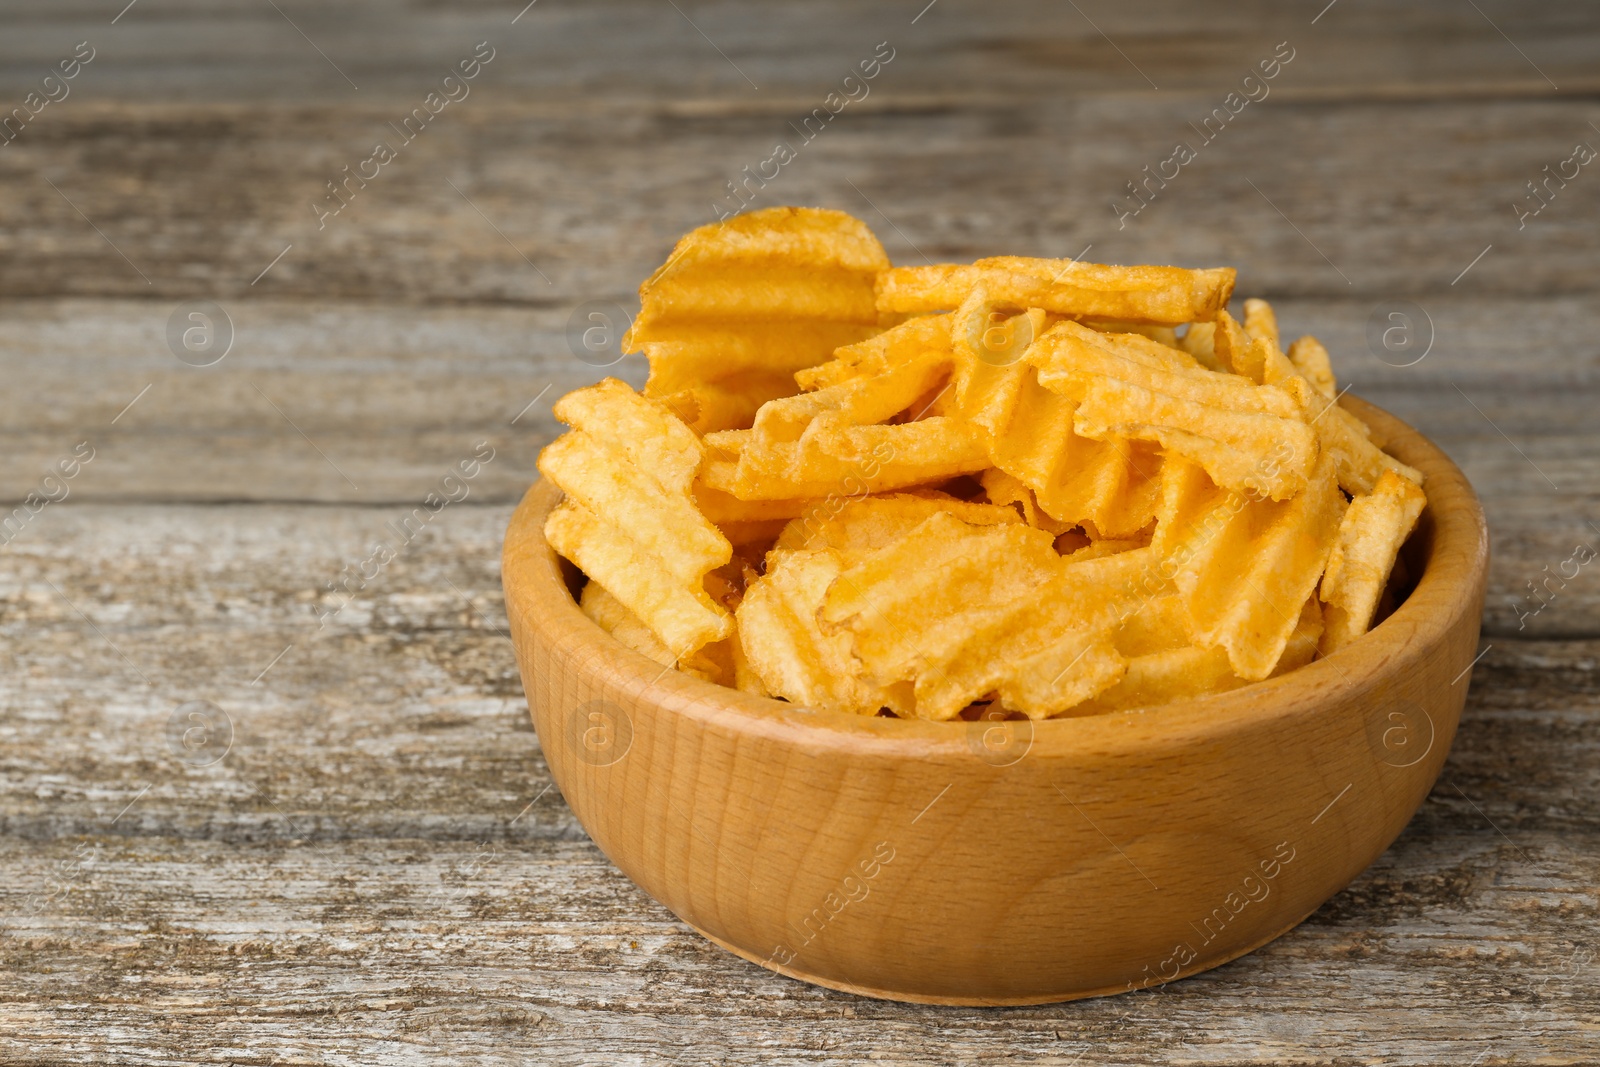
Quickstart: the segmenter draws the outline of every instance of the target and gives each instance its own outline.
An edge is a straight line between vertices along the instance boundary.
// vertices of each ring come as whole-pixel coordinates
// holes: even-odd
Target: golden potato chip
[[[1069,562],[1075,564],[1132,551],[1147,547],[1151,541],[1147,539],[1123,539],[1101,538],[1092,540],[1088,544],[1063,554],[1064,558]]]
[[[1080,320],[1084,326],[1102,333],[1119,334],[1137,334],[1156,341],[1168,347],[1181,348],[1175,326],[1157,325],[1114,319],[1086,318]]]
[[[882,685],[912,679],[924,663],[939,661],[941,649],[964,639],[980,618],[1022,598],[1056,573],[1061,565],[1049,534],[1020,524],[972,525],[945,513],[935,514],[889,546],[847,568],[829,590],[819,615],[824,631],[848,630],[854,635],[852,647],[870,679]],[[981,691],[952,706],[915,709],[919,717],[952,718]]]
[[[717,684],[729,684],[734,677],[732,656],[737,643],[731,638],[713,643],[678,659],[643,622],[618,600],[595,582],[590,582],[584,587],[579,601],[581,610],[599,626],[622,643],[665,667],[675,667],[684,672]]]
[[[1248,682],[1234,673],[1225,647],[1202,648],[1189,643],[1188,618],[1181,595],[1169,595],[1153,598],[1121,622],[1115,637],[1116,650],[1127,658],[1127,671],[1118,682],[1072,711],[1075,715],[1139,707],[1149,707],[1238,688]],[[1316,596],[1307,599],[1272,676],[1307,664],[1315,657],[1323,623]]]
[[[1126,658],[1125,672],[1115,683],[1098,694],[1078,712],[1094,713],[1140,707],[1149,707],[1224,691],[1248,684],[1232,672],[1226,649],[1186,645]]]
[[[751,438],[742,455],[755,454],[768,445],[798,442],[819,418],[827,418],[832,426],[862,426],[884,422],[906,411],[949,378],[951,359],[944,353],[927,353],[873,375],[856,378],[833,386],[765,403],[753,422]]]
[[[699,584],[687,585],[680,574],[667,569],[661,561],[649,556],[617,526],[569,498],[551,511],[544,530],[551,548],[578,566],[593,581],[619,591],[614,594],[681,658],[732,633],[732,619],[722,607],[714,603]]]
[[[1012,257],[893,271],[865,225],[837,212],[774,208],[694,231],[641,289],[641,314],[624,342],[651,360],[644,398],[614,380],[567,396],[556,411],[573,429],[543,451],[539,469],[566,494],[546,521],[547,541],[589,575],[581,607],[617,638],[659,662],[744,691],[857,714],[892,713],[934,720],[1094,714],[1191,699],[1284,674],[1359,637],[1379,612],[1399,549],[1425,505],[1420,474],[1387,455],[1369,427],[1341,405],[1325,348],[1305,336],[1284,352],[1275,311],[1266,300],[1244,300],[1242,322],[1228,313],[1233,271],[1099,265]]]
[[[1321,394],[1311,383],[1294,371],[1286,358],[1274,352],[1272,365],[1285,374],[1276,384],[1293,393],[1311,415],[1310,424],[1316,433],[1321,449],[1332,453],[1337,463],[1339,483],[1352,496],[1370,493],[1384,471],[1391,471],[1421,485],[1423,477],[1421,472],[1402,463],[1381,450],[1369,437],[1366,425],[1356,416]]]
[[[1387,455],[1369,437],[1368,427],[1355,415],[1341,407],[1277,348],[1276,343],[1266,338],[1252,338],[1223,311],[1215,327],[1219,358],[1236,372],[1267,385],[1281,388],[1295,396],[1316,434],[1321,449],[1331,451],[1337,460],[1341,487],[1354,496],[1370,492],[1379,475],[1386,470],[1395,471],[1421,484],[1422,474]],[[1333,385],[1330,373],[1326,384]]]
[[[1120,683],[1128,667],[1128,659],[1117,649],[1116,640],[1128,618],[1140,609],[1140,577],[1151,573],[1156,560],[1147,546],[1089,560],[1076,554],[1064,560],[1057,576],[1034,596],[1020,598],[1001,612],[993,612],[964,643],[949,653],[938,670],[917,681],[918,706],[921,710],[925,692],[931,702],[992,684],[999,707],[1037,718],[1079,713],[1079,708]]]
[[[1037,366],[1040,384],[1079,401],[1073,424],[1077,434],[1099,440],[1131,437],[1158,443],[1168,452],[1199,462],[1220,486],[1262,492],[1276,500],[1286,499],[1301,489],[1317,453],[1317,440],[1296,397],[1276,386],[1257,385],[1241,377],[1208,371],[1191,362],[1183,364],[1183,354],[1142,338],[1100,335],[1073,322],[1060,322],[1030,347],[1027,360]]]
[[[983,431],[983,440],[995,467],[1014,477],[1031,490],[1039,507],[1055,522],[1067,526],[1090,524],[1105,537],[1124,537],[1136,533],[1153,519],[1161,461],[1156,447],[1144,441],[1093,440],[1074,431],[1077,401],[1039,385],[1037,368],[1023,358],[1042,329],[1044,314],[1035,309],[995,325],[980,287],[955,315],[957,365],[954,393],[957,411],[967,422]],[[1001,344],[974,345],[970,338],[985,328],[1007,339]],[[1159,348],[1158,343],[1140,337],[1139,341]]]
[[[825,389],[857,378],[881,375],[896,367],[933,353],[952,354],[951,315],[928,315],[914,318],[858,342],[840,347],[834,352],[832,360],[794,374],[796,381],[805,390]]]
[[[708,486],[747,501],[866,495],[945,481],[958,475],[979,472],[990,464],[984,447],[961,422],[947,417],[935,417],[902,424],[837,427],[824,424],[807,432],[799,442],[774,445],[761,449],[754,461],[742,459],[754,431],[727,431],[707,436],[707,443],[726,458],[712,458],[705,466],[701,480]]]
[[[813,502],[807,499],[782,499],[746,501],[706,484],[703,479],[693,484],[692,493],[698,508],[707,519],[720,527],[729,523],[775,521],[784,522],[805,513]],[[708,464],[715,461],[708,456]]]
[[[935,513],[945,512],[973,525],[995,525],[1022,521],[1015,509],[992,504],[967,502],[940,492],[918,492],[818,501],[801,516],[789,522],[773,546],[775,550],[830,549],[846,562],[853,562],[892,544]]]
[[[792,394],[795,373],[829,359],[835,349],[857,342],[877,328],[871,323],[793,319],[789,320],[732,322],[709,325],[693,321],[656,329],[671,339],[641,341],[639,345],[649,361],[650,373],[644,393],[648,396],[664,396],[742,374],[775,376],[784,380]]]
[[[1230,369],[1223,366],[1218,360],[1215,353],[1215,332],[1216,322],[1192,322],[1179,340],[1179,347],[1190,355],[1201,365],[1213,371],[1226,372]]]
[[[1045,530],[1058,537],[1076,528],[1075,524],[1059,522],[1038,506],[1034,491],[1019,479],[999,468],[992,468],[982,472],[980,479],[988,502],[997,505],[1014,505],[1021,513],[1025,522],[1029,525]]]
[[[770,397],[794,393],[793,373],[828,360],[835,349],[878,332],[873,288],[877,274],[889,265],[880,243],[860,220],[832,210],[772,207],[696,229],[679,241],[670,258],[640,289],[641,313],[623,340],[623,352],[644,350],[652,368],[645,395],[662,398],[712,386],[731,378],[757,376],[767,381],[759,390],[731,389],[679,399],[696,405],[689,424],[702,432],[746,426],[754,410],[731,402],[738,395]]]
[[[916,716],[940,720],[956,717],[969,703],[992,692],[1003,707],[1037,718],[1060,714],[1115,682],[1124,664],[1110,642],[1124,589],[1150,560],[1148,548],[1077,565],[1054,555],[1049,534],[1024,526],[970,527],[945,514],[931,517],[906,537],[842,573],[830,590],[820,613],[824,629],[847,628],[854,636],[852,648],[873,681],[913,680]],[[921,571],[908,569],[912,559],[920,561]]]
[[[979,260],[970,266],[950,264],[892,269],[878,276],[877,307],[884,312],[946,311],[959,307],[973,288],[982,284],[997,305],[1016,309],[1037,308],[1070,316],[1128,320],[1141,323],[1177,325],[1193,321],[1209,321],[1229,300],[1237,272],[1230,268],[1191,270],[1172,267],[1117,267],[1063,260],[998,257]]]
[[[624,342],[627,352],[648,341],[675,339],[673,328],[733,321],[816,320],[877,325],[873,293],[876,276],[890,266],[881,245],[864,223],[844,213],[822,209],[777,207],[754,211],[696,229],[679,241],[668,261],[640,287],[641,312]]]
[[[1249,500],[1234,494],[1194,493],[1194,473],[1174,471],[1163,501],[1163,519],[1177,526],[1185,507],[1201,502],[1200,515],[1190,519],[1177,546],[1157,535],[1191,618],[1193,639],[1199,647],[1226,647],[1233,672],[1253,682],[1270,676],[1299,620],[1304,605],[1321,576],[1347,503],[1338,486],[1333,456],[1323,452],[1304,490],[1287,501]]]
[[[659,404],[639,396],[621,381],[611,379],[567,395],[555,406],[556,415],[574,428],[543,450],[538,469],[567,495],[549,517],[545,530],[548,543],[616,597],[680,657],[730,635],[732,619],[704,590],[705,575],[732,559],[732,545],[698,510],[689,492],[704,457],[704,446],[689,428]]]
[[[644,623],[625,606],[596,582],[590,581],[584,586],[578,603],[583,613],[623,644],[664,666],[675,666],[677,658]]]
[[[659,394],[645,393],[656,398],[696,433],[702,435],[713,431],[750,427],[760,407],[771,400],[789,396],[796,390],[788,375],[774,375],[756,372],[742,372],[705,384],[690,386],[671,393]]]
[[[1113,642],[1118,651],[1129,659],[1191,646],[1191,623],[1184,599],[1170,583],[1154,583],[1154,590],[1136,581],[1132,590],[1122,590],[1129,607],[1119,615]],[[1160,573],[1155,564],[1156,558],[1151,552],[1152,571]]]
[[[1244,301],[1244,316],[1243,328],[1252,338],[1267,341],[1275,348],[1281,345],[1278,325],[1275,313],[1270,303],[1263,299],[1251,298]]]
[[[744,652],[742,642],[737,633],[728,641],[731,647],[733,664],[734,687],[743,692],[762,697],[771,697],[777,695],[772,692],[750,664]]]
[[[1393,471],[1384,471],[1369,495],[1355,498],[1344,515],[1322,579],[1320,596],[1325,605],[1325,628],[1319,649],[1326,655],[1356,639],[1367,631],[1400,547],[1409,536],[1426,504],[1426,497],[1415,482]]]
[[[1317,338],[1307,335],[1298,339],[1291,344],[1287,352],[1287,357],[1294,367],[1325,396],[1331,399],[1338,395],[1338,389],[1327,350]]]
[[[737,612],[738,636],[745,661],[768,691],[798,704],[870,715],[885,707],[908,713],[905,689],[871,684],[858,676],[851,654],[851,635],[847,632],[827,634],[818,628],[817,613],[831,584],[839,577],[842,565],[839,555],[829,549],[772,552],[767,573],[751,584]]]
[[[1219,366],[1256,384],[1266,384],[1265,367],[1270,349],[1268,343],[1263,337],[1253,336],[1224,309],[1218,313],[1213,333],[1213,352]]]
[[[1303,605],[1301,614],[1273,673],[1275,677],[1310,663],[1319,652],[1319,644],[1325,629],[1324,614],[1317,596],[1313,595]]]

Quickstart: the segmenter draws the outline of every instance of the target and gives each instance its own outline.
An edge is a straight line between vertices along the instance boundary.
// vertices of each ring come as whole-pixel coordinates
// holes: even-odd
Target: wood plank
[[[675,237],[736,204],[726,187],[790,140],[797,157],[753,195],[756,206],[795,203],[839,207],[868,219],[899,263],[1003,253],[1093,257],[1109,261],[1239,265],[1245,287],[1280,295],[1438,293],[1533,295],[1592,291],[1594,254],[1587,223],[1600,203],[1600,184],[1581,173],[1520,231],[1515,201],[1593,131],[1581,99],[1347,103],[1269,98],[1206,146],[1193,130],[1222,94],[1091,97],[1061,107],[1052,101],[915,101],[897,110],[887,89],[807,144],[789,127],[808,107],[768,114],[677,114],[633,107],[601,113],[471,98],[433,123],[334,217],[327,183],[366,158],[397,112],[390,106],[160,108],[86,100],[17,137],[0,161],[11,195],[0,208],[0,291],[12,297],[71,295],[236,300],[248,296],[571,307],[583,301],[623,299],[666,255]],[[1171,155],[1180,138],[1200,152],[1136,217],[1128,185]],[[1472,167],[1460,166],[1461,145],[1473,145]]]
[[[1592,1058],[1594,900],[1579,887],[1598,873],[1592,856],[1549,833],[1519,836],[1531,863],[1487,828],[1437,836],[1421,830],[1426,814],[1378,864],[1291,934],[1223,968],[1141,996],[1002,1010],[891,1005],[822,990],[770,975],[700,939],[632,886],[585,841],[215,841],[96,834],[46,845],[0,837],[8,878],[0,1002],[9,1055],[45,1065],[95,1058],[169,1064],[209,1060],[252,1064],[410,1062],[429,1055],[476,1063],[756,1062],[775,1064],[979,1062],[999,1056],[1060,1065],[1104,1058],[1154,1063],[1447,1062],[1575,1064]]]
[[[1288,38],[1300,52],[1302,85],[1358,97],[1395,93],[1548,93],[1593,91],[1591,59],[1599,30],[1584,11],[1559,6],[1530,8],[1504,0],[1473,7],[1436,0],[1396,10],[1346,0],[1331,10],[1256,2],[1201,8],[1172,0],[1134,4],[1082,3],[1078,9],[1032,0],[977,14],[957,5],[891,5],[876,11],[838,1],[756,9],[728,3],[653,4],[646,0],[532,7],[513,2],[443,7],[425,3],[356,3],[330,8],[301,0],[260,7],[144,0],[117,21],[93,0],[12,4],[11,31],[0,47],[0,89],[23,92],[77,41],[90,37],[101,54],[77,90],[87,99],[165,100],[178,97],[278,102],[417,95],[478,40],[490,40],[497,51],[492,83],[557,99],[687,97],[713,101],[818,95],[884,38],[897,47],[895,79],[906,92],[943,92],[954,82],[1009,96],[1138,92],[1213,89],[1242,77],[1262,48]]]

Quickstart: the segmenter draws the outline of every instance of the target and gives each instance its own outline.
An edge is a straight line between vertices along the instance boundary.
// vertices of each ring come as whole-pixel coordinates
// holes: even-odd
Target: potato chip
[[[1072,711],[1076,715],[1139,707],[1149,707],[1238,688],[1248,682],[1234,673],[1225,647],[1203,648],[1190,643],[1187,635],[1188,619],[1182,596],[1170,595],[1151,599],[1121,623],[1115,638],[1116,650],[1127,658],[1127,671],[1118,682]],[[1272,676],[1308,664],[1316,654],[1323,623],[1316,596],[1307,599]]]
[[[638,545],[614,524],[569,499],[554,508],[546,522],[545,535],[552,548],[578,566],[591,580],[620,592],[615,593],[679,658],[732,633],[732,618],[697,585],[688,585],[680,574],[664,569],[664,563],[641,552]]]
[[[952,354],[951,315],[929,315],[916,317],[859,342],[838,348],[832,361],[795,373],[796,382],[805,390],[825,389],[856,378],[876,376],[931,353]]]
[[[996,505],[1013,505],[1022,515],[1027,524],[1059,536],[1077,528],[1074,524],[1061,522],[1053,518],[1038,505],[1034,491],[1019,479],[999,468],[991,468],[982,472],[980,480],[989,502]]]
[[[567,495],[549,517],[545,530],[548,543],[616,597],[680,657],[731,634],[731,617],[704,592],[705,575],[732,559],[731,543],[697,510],[690,491],[705,449],[691,430],[659,404],[641,397],[620,381],[611,379],[567,395],[555,406],[556,415],[574,428],[543,450],[538,469]]]
[[[997,612],[1031,592],[1055,574],[1061,565],[1049,534],[1020,524],[971,525],[943,512],[930,517],[905,536],[843,571],[826,596],[819,615],[824,632],[850,631],[854,655],[864,664],[866,677],[882,685],[916,678],[922,665],[942,661],[941,649],[963,640],[983,616]],[[916,715],[926,718],[951,718],[982,691],[952,705],[948,697],[936,707],[917,702]]]
[[[1266,383],[1265,368],[1270,351],[1276,346],[1259,336],[1253,336],[1224,309],[1218,313],[1213,333],[1213,352],[1217,362],[1223,368],[1256,384]]]
[[[615,597],[597,583],[590,582],[584,587],[579,601],[581,610],[604,630],[625,645],[666,667],[671,667],[718,684],[728,684],[734,678],[732,654],[736,643],[731,639],[715,642],[681,658],[676,657],[645,624]]]
[[[1149,338],[1169,347],[1181,348],[1175,327],[1134,322],[1126,320],[1095,318],[1087,318],[1080,320],[1084,326],[1103,333],[1120,334],[1136,334]]]
[[[1338,462],[1340,487],[1352,495],[1368,494],[1384,470],[1392,470],[1421,484],[1422,474],[1387,455],[1369,437],[1369,430],[1359,418],[1341,407],[1277,348],[1276,342],[1265,336],[1253,338],[1224,312],[1220,313],[1216,326],[1216,348],[1219,359],[1236,373],[1267,385],[1281,387],[1296,397],[1318,437],[1319,447],[1332,452]],[[1311,371],[1318,372],[1314,358],[1308,358]],[[1331,371],[1324,384],[1332,388]]]
[[[1129,437],[1158,443],[1168,452],[1198,461],[1219,485],[1232,489],[1258,491],[1282,501],[1300,490],[1316,456],[1316,438],[1296,397],[1276,386],[1257,385],[1241,377],[1207,371],[1177,352],[1143,338],[1100,335],[1072,322],[1059,322],[1029,348],[1027,360],[1037,366],[1040,384],[1079,401],[1073,424],[1077,434],[1099,440]]]
[[[546,521],[547,540],[589,576],[580,606],[607,631],[657,662],[748,692],[830,710],[944,720],[1098,714],[1192,699],[1290,672],[1356,639],[1391,605],[1390,573],[1404,571],[1396,556],[1425,504],[1420,474],[1389,456],[1364,421],[1342,406],[1325,348],[1306,336],[1284,350],[1276,312],[1267,300],[1245,299],[1240,320],[1228,313],[1234,271],[1110,266],[1014,257],[893,270],[866,226],[838,212],[774,208],[694,231],[641,289],[641,313],[625,342],[647,354],[652,370],[643,398],[616,380],[568,395],[555,410],[573,428],[542,452],[539,469],[566,494]]]
[[[753,423],[751,438],[743,455],[758,454],[765,446],[798,442],[820,417],[835,426],[861,426],[884,422],[904,412],[948,379],[952,361],[946,353],[928,352],[872,375],[856,378],[837,385],[776,400],[764,405]]]
[[[1333,652],[1366,633],[1400,548],[1412,531],[1427,501],[1418,484],[1392,471],[1385,471],[1379,478],[1371,494],[1353,499],[1339,528],[1321,583],[1320,596],[1325,605],[1325,630],[1319,647],[1324,654]]]
[[[616,598],[595,582],[591,581],[584,586],[579,601],[580,609],[601,628],[627,646],[666,667],[675,666],[677,658],[644,623]]]
[[[1197,646],[1226,648],[1233,671],[1244,679],[1259,680],[1270,676],[1299,620],[1304,603],[1317,586],[1347,503],[1338,486],[1334,457],[1324,452],[1303,491],[1287,501],[1249,500],[1232,493],[1211,503],[1167,558],[1193,624],[1191,632]],[[1192,474],[1174,476],[1174,499],[1181,499],[1194,479]]]
[[[813,501],[806,499],[782,499],[746,501],[706,484],[703,478],[692,486],[693,497],[699,509],[706,518],[720,527],[728,523],[772,521],[784,522],[803,514],[813,505]],[[715,461],[708,456],[708,464]]]
[[[623,340],[624,352],[645,351],[652,369],[645,393],[652,397],[679,396],[678,404],[694,403],[695,410],[687,422],[701,432],[747,426],[755,406],[731,402],[738,396],[768,398],[794,393],[793,373],[826,361],[835,349],[866,337],[878,330],[873,288],[877,274],[890,266],[881,245],[862,222],[837,211],[773,207],[696,229],[679,241],[670,258],[640,289],[641,313]],[[740,377],[765,379],[761,388],[724,388],[721,392],[680,395]]]
[[[1179,339],[1179,347],[1190,355],[1201,365],[1213,371],[1227,372],[1228,368],[1224,367],[1218,360],[1215,354],[1215,332],[1216,322],[1192,322]]]
[[[1325,396],[1331,399],[1338,395],[1338,389],[1327,350],[1317,338],[1307,335],[1298,339],[1291,344],[1287,352],[1287,357],[1293,366]]]
[[[627,352],[648,341],[676,339],[672,330],[689,325],[750,321],[771,324],[774,320],[829,321],[877,325],[873,291],[876,276],[890,266],[880,243],[864,224],[845,213],[822,209],[778,207],[748,212],[695,230],[680,240],[668,260],[640,287],[641,312],[624,342]]]
[[[1339,483],[1352,496],[1370,493],[1384,471],[1392,471],[1420,485],[1423,477],[1421,472],[1402,463],[1381,450],[1368,436],[1368,428],[1358,417],[1322,395],[1311,383],[1294,371],[1288,359],[1273,351],[1268,373],[1272,377],[1274,367],[1284,376],[1275,383],[1296,395],[1310,415],[1310,425],[1315,430],[1321,449],[1332,453],[1337,463]]]
[[[1043,313],[1036,309],[997,323],[980,287],[955,315],[956,409],[967,422],[983,431],[984,442],[994,466],[1024,483],[1050,519],[1067,526],[1090,524],[1104,536],[1121,537],[1136,533],[1153,519],[1161,459],[1155,446],[1146,442],[1117,439],[1098,442],[1074,431],[1077,401],[1039,385],[1037,368],[1023,358],[1031,352],[1032,339],[1043,333]],[[1004,344],[972,342],[982,329],[1006,338]]]
[[[737,634],[729,640],[732,654],[734,687],[743,692],[762,697],[772,697],[777,695],[772,692],[751,665],[743,649],[742,641]]]
[[[944,512],[973,525],[995,525],[1022,521],[1015,508],[963,501],[944,493],[920,492],[816,502],[816,506],[787,524],[774,545],[774,550],[831,549],[843,560],[852,563],[895,542],[934,514]]]
[[[842,627],[854,633],[853,649],[873,681],[914,679],[915,715],[940,721],[957,716],[968,704],[992,691],[1002,706],[1038,718],[1062,713],[1115,682],[1124,666],[1110,639],[1132,575],[1150,563],[1148,548],[1077,565],[1052,553],[1049,534],[1023,526],[969,527],[947,514],[932,517],[903,539],[845,571],[828,593],[821,614],[824,629]],[[920,560],[926,571],[908,574],[907,561]]]
[[[736,375],[770,375],[783,379],[792,394],[795,373],[827,360],[837,348],[849,345],[876,331],[875,324],[799,319],[774,322],[732,322],[714,325],[691,322],[656,328],[671,339],[641,341],[639,345],[649,361],[650,375],[644,393],[648,396],[665,396],[687,389],[708,385]]]
[[[1244,300],[1244,316],[1243,330],[1254,339],[1268,341],[1275,349],[1281,345],[1278,324],[1274,310],[1267,300],[1252,298]]]
[[[1072,713],[1122,682],[1130,662],[1117,648],[1116,639],[1128,617],[1140,611],[1139,578],[1151,571],[1156,559],[1147,547],[1079,562],[1077,554],[1065,560],[1056,578],[1036,595],[1020,599],[1004,612],[994,614],[928,679],[917,679],[918,706],[921,710],[925,691],[931,700],[953,689],[956,694],[992,683],[999,706],[1037,718]]]
[[[890,269],[878,277],[877,307],[884,312],[916,312],[945,311],[959,307],[974,287],[983,285],[997,305],[1016,309],[1037,308],[1069,316],[1127,320],[1141,323],[1175,325],[1196,321],[1209,321],[1228,302],[1237,272],[1230,268],[1189,270],[1173,267],[1117,267],[1063,260],[998,257],[979,260],[970,266],[951,264]]]
[[[791,395],[795,390],[791,376],[756,372],[739,372],[709,383],[689,386],[672,393],[651,393],[647,388],[646,395],[653,396],[676,415],[692,430],[701,435],[719,430],[750,427],[759,409],[769,401]]]
[[[1325,630],[1324,612],[1317,596],[1313,595],[1303,605],[1300,617],[1280,657],[1272,676],[1278,676],[1312,662],[1318,653],[1320,642]]]
[[[935,417],[897,425],[839,426],[823,425],[807,432],[799,442],[774,445],[761,449],[756,460],[746,462],[743,457],[755,430],[721,432],[707,436],[707,444],[721,454],[708,461],[702,475],[703,484],[747,501],[863,495],[941,482],[956,476],[981,471],[990,464],[984,447],[962,423],[947,417]]]
[[[851,654],[851,634],[844,632],[825,634],[818,626],[817,613],[831,584],[841,575],[841,557],[830,549],[774,552],[770,558],[767,574],[751,584],[737,612],[738,636],[745,661],[768,691],[796,703],[869,715],[884,707],[908,714],[908,686],[892,687],[871,684],[858,676]]]
[[[1127,658],[1124,673],[1115,683],[1098,694],[1078,712],[1094,713],[1131,708],[1153,706],[1229,690],[1248,683],[1233,673],[1226,649],[1183,645],[1177,647]]]

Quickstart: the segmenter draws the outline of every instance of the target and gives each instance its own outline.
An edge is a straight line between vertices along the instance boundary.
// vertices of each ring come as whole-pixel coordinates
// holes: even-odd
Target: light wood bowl
[[[1347,400],[1401,459],[1425,472],[1430,503],[1404,557],[1418,583],[1398,609],[1367,636],[1329,657],[1275,679],[1207,698],[1152,709],[1033,723],[931,723],[820,712],[731,690],[667,669],[621,645],[587,619],[573,602],[578,575],[545,545],[541,525],[560,493],[540,482],[513,515],[504,547],[504,584],[511,631],[534,722],[550,771],[575,815],[604,853],[637,884],[706,937],[742,957],[794,978],[864,995],[916,1002],[985,1005],[1039,1003],[1121,992],[1192,974],[1236,958],[1290,930],[1374,861],[1396,837],[1433,786],[1456,729],[1476,652],[1487,565],[1487,535],[1480,505],[1463,475],[1434,444],[1400,421],[1362,402]]]

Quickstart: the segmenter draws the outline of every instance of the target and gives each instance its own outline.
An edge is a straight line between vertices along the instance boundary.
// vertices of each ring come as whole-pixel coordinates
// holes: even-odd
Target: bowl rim
[[[1408,424],[1373,405],[1346,394],[1338,401],[1368,423],[1389,454],[1424,472],[1429,500],[1424,515],[1433,531],[1422,573],[1407,599],[1379,625],[1341,650],[1277,677],[1207,696],[1148,707],[1028,721],[1031,758],[1071,755],[1089,749],[1106,753],[1218,741],[1289,715],[1311,713],[1320,706],[1404,675],[1438,646],[1464,613],[1481,610],[1476,596],[1466,595],[1481,583],[1487,568],[1488,536],[1482,506],[1466,477],[1440,448]],[[619,642],[582,613],[567,587],[561,560],[543,539],[543,520],[562,495],[542,478],[528,490],[507,527],[502,571],[507,610],[527,635],[580,673],[594,678],[611,701],[631,707],[654,706],[734,734],[769,737],[817,750],[971,760],[969,732],[977,723],[868,716],[811,708],[743,692],[665,667]]]

